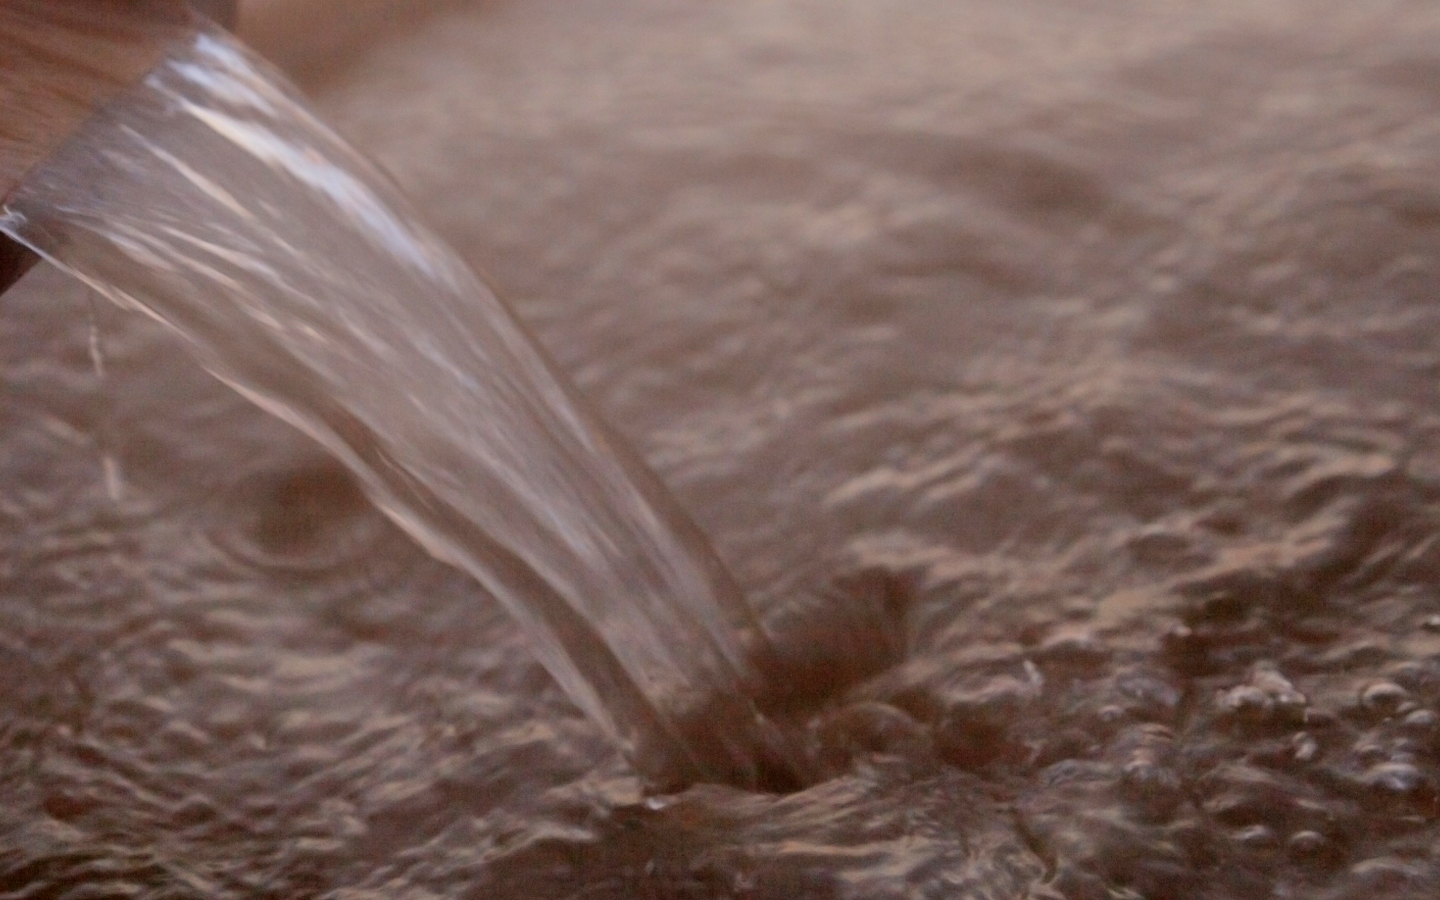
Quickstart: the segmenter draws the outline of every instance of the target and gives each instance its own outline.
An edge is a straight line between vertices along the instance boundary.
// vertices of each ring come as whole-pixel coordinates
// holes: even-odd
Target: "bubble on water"
[[[1303,764],[1314,761],[1320,753],[1320,746],[1314,737],[1306,732],[1299,732],[1291,739],[1291,744],[1294,761]]]
[[[1369,787],[1393,794],[1410,794],[1426,786],[1427,781],[1418,768],[1410,762],[1385,762],[1372,767],[1360,776],[1360,782]]]
[[[1433,731],[1440,719],[1431,709],[1417,709],[1406,714],[1402,724],[1407,730],[1424,734]]]
[[[1241,685],[1221,694],[1217,704],[1224,713],[1236,715],[1258,722],[1267,721],[1274,708],[1274,699],[1263,690],[1253,685]]]
[[[1318,831],[1308,830],[1301,830],[1293,833],[1286,842],[1286,854],[1293,862],[1311,868],[1315,868],[1335,855],[1335,849],[1331,841]]]
[[[1365,687],[1360,696],[1360,704],[1367,711],[1376,715],[1387,716],[1397,711],[1401,704],[1408,700],[1410,694],[1401,686],[1389,681],[1379,681]]]
[[[1256,824],[1239,829],[1231,834],[1231,838],[1234,842],[1249,851],[1270,852],[1277,848],[1279,844],[1279,839],[1273,830],[1264,824]]]

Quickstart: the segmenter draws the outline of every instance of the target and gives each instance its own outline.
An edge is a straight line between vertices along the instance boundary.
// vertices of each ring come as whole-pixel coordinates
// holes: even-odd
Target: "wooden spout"
[[[196,29],[196,20],[185,0],[0,0],[0,204],[26,176],[27,172],[60,147],[94,111],[140,79],[156,65],[169,44]],[[0,291],[4,290],[28,268],[34,257],[9,240],[0,236]]]

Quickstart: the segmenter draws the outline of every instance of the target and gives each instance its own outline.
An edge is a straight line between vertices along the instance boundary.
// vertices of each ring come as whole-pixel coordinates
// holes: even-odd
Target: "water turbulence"
[[[433,554],[471,573],[521,621],[544,664],[566,691],[653,779],[663,782],[695,778],[755,783],[759,719],[746,696],[756,686],[764,639],[743,600],[700,535],[633,455],[591,415],[490,290],[414,216],[386,179],[306,110],[295,94],[238,44],[217,33],[204,33],[174,50],[143,82],[97,115],[7,200],[2,228],[118,303],[147,312],[182,334],[207,369],[272,413],[308,432],[355,471],[374,502]]]

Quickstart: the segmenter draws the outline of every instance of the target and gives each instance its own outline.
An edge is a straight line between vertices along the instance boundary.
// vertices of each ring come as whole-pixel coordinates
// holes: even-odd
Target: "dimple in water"
[[[492,293],[416,217],[385,178],[314,117],[276,75],[222,33],[204,33],[173,51],[141,84],[102,111],[8,198],[0,227],[122,305],[143,310],[181,334],[207,369],[266,409],[308,432],[355,471],[377,505],[434,554],[472,573],[520,620],[541,659],[571,697],[649,773],[661,781],[694,778],[755,782],[761,722],[746,694],[758,684],[764,638],[743,600],[699,534],[622,442],[593,417]]]

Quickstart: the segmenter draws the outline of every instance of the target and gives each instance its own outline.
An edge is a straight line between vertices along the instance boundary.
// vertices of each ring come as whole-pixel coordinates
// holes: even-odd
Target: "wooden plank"
[[[94,111],[133,84],[154,67],[169,44],[193,29],[193,16],[184,0],[0,0],[0,202],[15,188],[31,168],[56,150]],[[9,287],[34,261],[32,256],[5,238],[0,238],[0,292]]]
[[[166,46],[191,28],[192,16],[183,0],[0,0],[0,197],[7,195],[33,165],[48,156],[98,107],[134,83],[157,63]]]

